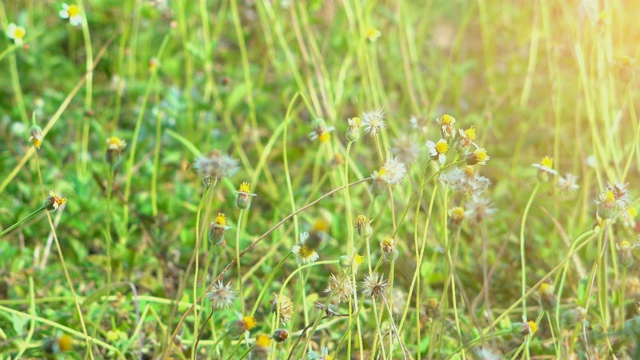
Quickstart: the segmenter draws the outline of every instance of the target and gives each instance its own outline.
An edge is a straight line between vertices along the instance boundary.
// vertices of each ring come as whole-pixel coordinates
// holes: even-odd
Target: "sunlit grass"
[[[0,52],[3,94],[0,111],[0,357],[118,358],[313,359],[426,359],[637,358],[640,353],[638,251],[636,219],[640,130],[637,114],[637,21],[628,2],[557,2],[542,0],[520,2],[384,1],[149,0],[54,2],[0,1],[0,19],[4,37]]]

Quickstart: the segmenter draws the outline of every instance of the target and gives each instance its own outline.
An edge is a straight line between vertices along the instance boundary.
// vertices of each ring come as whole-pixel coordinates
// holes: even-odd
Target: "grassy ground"
[[[0,0],[0,21],[6,38],[0,41],[0,204],[0,358],[135,359],[188,358],[239,359],[640,359],[639,275],[637,263],[636,188],[640,159],[637,68],[637,11],[631,1],[395,1],[163,0],[83,1]]]

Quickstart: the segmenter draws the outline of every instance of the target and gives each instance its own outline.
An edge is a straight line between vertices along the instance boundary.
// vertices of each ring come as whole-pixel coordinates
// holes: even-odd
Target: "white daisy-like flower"
[[[471,201],[466,204],[467,209],[465,212],[465,217],[469,219],[471,223],[477,224],[481,222],[486,218],[492,216],[496,211],[496,209],[490,207],[490,200],[486,198],[482,198],[478,196],[473,196]]]
[[[446,154],[448,150],[448,143],[445,139],[441,139],[435,144],[432,140],[427,141],[426,145],[429,150],[431,158],[437,161],[441,164],[446,161]]]
[[[69,5],[66,3],[62,3],[62,9],[59,13],[59,16],[63,19],[69,19],[70,24],[74,26],[79,26],[82,22],[82,17],[80,9],[77,5]]]
[[[334,131],[334,126],[326,126],[325,122],[321,119],[317,119],[313,125],[313,130],[309,134],[309,138],[313,141],[318,140],[322,143],[327,143],[330,139],[330,132]]]
[[[221,281],[217,281],[207,292],[207,296],[211,301],[212,307],[219,309],[231,307],[236,297],[236,292],[231,288],[231,283],[227,283],[225,286]]]
[[[304,232],[300,234],[300,239],[298,243],[292,247],[292,251],[296,256],[296,262],[303,264],[307,264],[311,263],[315,261],[319,258],[319,254],[312,248],[307,245],[306,242],[309,237],[309,232]]]
[[[13,40],[16,45],[22,45],[24,36],[25,36],[26,32],[25,28],[21,26],[17,26],[16,24],[12,23],[8,25],[7,31],[7,35],[9,39]]]
[[[382,174],[382,178],[390,185],[401,183],[404,178],[406,171],[404,164],[398,161],[397,158],[391,157],[386,160],[386,162],[382,165],[382,169],[384,169],[384,174]]]
[[[540,163],[535,163],[531,165],[539,170],[539,172],[545,172],[552,175],[556,175],[558,173],[552,168],[553,164],[553,160],[549,157],[544,157],[541,161]]]
[[[556,186],[557,186],[559,191],[562,192],[569,192],[577,190],[580,187],[577,183],[577,178],[574,174],[567,173],[565,177],[560,176],[557,182]]]
[[[364,127],[364,132],[370,134],[373,138],[385,128],[385,123],[383,119],[384,115],[382,109],[375,109],[371,111],[363,113],[361,119],[362,124]]]

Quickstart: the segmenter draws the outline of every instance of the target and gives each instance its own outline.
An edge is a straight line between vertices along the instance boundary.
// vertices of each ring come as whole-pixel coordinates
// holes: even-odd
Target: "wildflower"
[[[43,345],[43,349],[45,353],[50,354],[57,354],[68,351],[72,350],[73,341],[72,337],[67,334],[60,334],[46,341]]]
[[[23,40],[26,33],[26,31],[24,27],[11,23],[10,25],[9,23],[7,30],[7,34],[8,38],[14,41],[15,45],[19,46],[23,44]]]
[[[455,207],[449,210],[449,218],[452,224],[456,225],[460,225],[464,219],[465,215],[465,211],[464,208],[460,207]]]
[[[622,219],[623,225],[628,228],[635,229],[636,225],[635,216],[636,218],[637,213],[635,209],[636,208],[630,207],[623,214]]]
[[[483,347],[484,348],[477,349],[476,351],[476,355],[478,360],[499,360],[503,358],[499,353],[492,349]]]
[[[127,144],[125,141],[117,137],[111,137],[107,139],[106,161],[112,166],[116,166],[122,159],[122,153],[125,148]]]
[[[315,249],[307,245],[306,242],[309,237],[309,233],[304,232],[300,234],[300,239],[298,243],[292,247],[292,251],[296,256],[296,261],[300,264],[307,264],[316,261],[319,257],[319,256]]]
[[[398,161],[397,158],[389,157],[382,166],[381,168],[385,170],[382,176],[387,184],[392,185],[401,183],[404,178],[406,171],[404,164]]]
[[[547,311],[551,311],[555,309],[557,305],[557,298],[554,294],[554,289],[553,285],[546,283],[542,283],[539,287],[537,291],[539,298],[539,302],[542,308]]]
[[[533,321],[529,321],[523,323],[517,322],[512,325],[512,330],[513,332],[522,336],[526,336],[533,335],[537,332],[538,328],[538,325]]]
[[[227,283],[225,286],[221,281],[217,281],[219,282],[213,284],[207,292],[206,295],[210,300],[213,307],[219,309],[228,308],[232,306],[236,296],[236,292],[231,288],[231,283]]]
[[[356,249],[354,247],[353,251],[355,252],[351,255],[342,255],[339,259],[339,263],[342,269],[346,271],[350,269],[353,273],[357,273],[359,266],[363,264],[364,258],[363,256],[356,253]]]
[[[217,244],[221,244],[224,240],[224,235],[226,231],[232,227],[226,225],[226,215],[223,213],[219,213],[216,217],[215,221],[210,223],[210,229],[208,234],[208,238],[210,242]]]
[[[439,118],[435,121],[439,124],[442,138],[447,140],[451,139],[455,137],[455,130],[453,124],[455,124],[456,120],[455,118],[447,114],[444,114]]]
[[[560,176],[556,184],[556,185],[558,189],[561,193],[574,191],[578,189],[579,187],[577,184],[577,178],[574,174],[567,173],[565,177]]]
[[[538,168],[537,178],[541,182],[548,182],[550,175],[556,175],[557,173],[553,168],[553,159],[547,156],[545,156],[540,163],[532,164],[533,167]]]
[[[39,149],[43,141],[43,134],[42,130],[39,126],[34,124],[30,129],[30,136],[29,140],[33,145],[35,148]]]
[[[440,309],[438,300],[434,298],[429,298],[431,299],[428,299],[425,305],[425,314],[427,318],[428,321],[431,322],[436,319],[438,319],[441,315],[441,311]]]
[[[272,338],[265,334],[259,334],[256,338],[254,345],[250,353],[250,360],[266,360],[268,357],[270,351],[271,339]]]
[[[368,297],[375,299],[379,297],[379,296],[383,296],[385,291],[388,284],[386,280],[383,279],[382,275],[376,273],[372,274],[367,274],[362,282],[362,292],[363,296]]]
[[[576,324],[581,323],[586,319],[587,311],[582,307],[579,306],[573,309],[569,309],[564,312],[562,316],[563,325],[569,328],[573,328]]]
[[[634,258],[632,252],[632,248],[631,244],[627,241],[622,241],[616,245],[618,262],[624,267],[628,267],[632,265],[634,261]]]
[[[365,215],[360,215],[356,218],[355,222],[355,226],[357,230],[358,235],[363,238],[367,239],[371,237],[373,233],[373,230],[371,224],[373,220],[373,219],[369,220]]]
[[[328,286],[325,290],[326,293],[330,293],[336,296],[339,303],[348,301],[353,294],[353,288],[352,283],[348,276],[344,274],[338,277],[334,274],[331,274]]]
[[[293,303],[290,298],[285,295],[279,295],[274,292],[273,294],[273,299],[271,302],[272,307],[271,311],[279,314],[280,323],[284,324],[288,323],[291,319],[293,312]]]
[[[283,342],[287,340],[289,336],[289,332],[285,329],[276,329],[271,337],[278,343]]]
[[[242,210],[249,208],[250,204],[250,198],[257,195],[250,192],[250,184],[246,182],[243,182],[240,186],[238,192],[237,190],[237,195],[236,206],[240,209],[244,209]]]
[[[150,71],[155,72],[159,66],[160,64],[159,60],[155,57],[152,57],[149,61],[149,69]]]
[[[385,260],[391,261],[397,259],[399,252],[398,252],[395,238],[391,237],[385,237],[381,243],[380,243],[383,251]]]
[[[381,33],[380,31],[372,27],[369,27],[366,31],[365,36],[368,41],[372,42],[376,42],[379,37],[380,37]]]
[[[475,128],[472,126],[466,130],[459,129],[459,137],[455,144],[455,148],[457,152],[463,155],[467,154],[468,148],[472,145],[474,140],[476,136],[475,132]]]
[[[48,211],[53,211],[57,210],[60,206],[67,202],[67,198],[62,197],[52,190],[49,193],[49,195],[45,200],[43,204],[44,208]]]
[[[346,135],[346,137],[350,142],[354,142],[358,140],[360,136],[360,128],[362,124],[362,123],[359,117],[355,117],[347,120],[348,122],[348,127]]]
[[[618,72],[618,76],[620,80],[626,83],[630,83],[635,77],[635,64],[636,60],[626,55],[622,55],[615,62],[615,66]]]
[[[446,140],[440,139],[436,144],[432,141],[427,141],[426,145],[429,150],[430,154],[432,160],[436,160],[441,164],[446,161],[446,154],[448,150],[448,144]]]
[[[474,165],[478,164],[485,165],[486,163],[490,158],[487,154],[486,150],[483,148],[477,148],[474,152],[470,153],[465,156],[465,162],[469,165]]]
[[[374,196],[380,196],[384,194],[389,184],[387,182],[386,176],[385,176],[387,172],[385,168],[381,167],[380,169],[375,171],[371,174],[372,182],[370,188],[370,190]]]
[[[231,337],[236,338],[248,331],[252,330],[257,324],[255,318],[252,316],[244,316],[230,324],[228,328],[228,331]]]
[[[371,137],[375,137],[379,133],[385,128],[385,123],[383,119],[384,115],[382,109],[375,109],[369,112],[364,112],[362,115],[362,124],[364,127],[364,132],[369,133]]]
[[[308,359],[311,360],[333,360],[333,357],[329,355],[329,351],[327,346],[323,347],[323,348],[319,354],[318,353],[314,351],[310,351],[308,355]]]
[[[495,209],[489,207],[490,203],[489,199],[478,197],[480,196],[472,196],[471,201],[467,203],[467,209],[465,213],[465,217],[469,218],[472,224],[478,224],[486,218],[491,216],[495,213]]]
[[[477,171],[472,166],[468,165],[463,168],[456,167],[440,175],[439,181],[454,188],[454,190],[467,194],[474,195],[478,195],[487,190],[490,184],[490,180],[485,177],[479,175]]]
[[[615,200],[615,206],[621,209],[626,207],[630,202],[628,194],[628,188],[627,190],[628,183],[624,184],[620,182],[613,183],[615,184],[608,183],[607,190],[612,190]]]
[[[410,164],[416,161],[421,151],[421,147],[409,136],[404,135],[400,137],[393,140],[393,146],[391,149],[391,153],[394,154],[399,161],[404,164]]]
[[[74,26],[79,26],[82,22],[82,17],[80,13],[80,8],[76,5],[69,5],[63,2],[62,9],[59,13],[60,18],[65,19],[69,19],[70,24]]]
[[[327,127],[323,119],[315,119],[313,126],[313,131],[309,133],[309,138],[313,141],[318,140],[322,143],[327,143],[330,139],[330,132],[334,130],[334,127],[332,126]]]
[[[214,150],[206,156],[202,156],[196,160],[193,167],[203,179],[203,184],[210,186],[212,181],[216,181],[223,178],[232,176],[237,170],[237,161],[227,155],[223,154],[219,150]]]

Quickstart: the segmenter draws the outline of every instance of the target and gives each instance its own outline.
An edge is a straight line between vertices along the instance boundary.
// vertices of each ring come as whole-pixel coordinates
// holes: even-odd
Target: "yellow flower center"
[[[331,222],[326,219],[321,217],[322,218],[319,218],[314,222],[313,227],[312,229],[315,231],[320,231],[325,232],[329,229],[330,223]]]
[[[355,127],[359,128],[361,125],[361,119],[359,117],[355,117],[350,119],[352,120],[351,122]]]
[[[378,172],[378,175],[381,176],[385,175],[387,174],[387,170],[383,167],[382,166]]]
[[[258,347],[262,347],[264,348],[269,347],[271,342],[271,338],[267,335],[263,334],[259,334],[261,335],[258,335],[255,342],[255,346]]]
[[[477,161],[481,163],[486,161],[488,156],[485,150],[481,149],[477,150],[476,150],[475,154]]]
[[[366,34],[367,39],[371,41],[375,41],[380,36],[380,32],[376,29],[371,27],[367,29]]]
[[[627,241],[622,241],[618,244],[618,248],[622,250],[626,250],[631,248],[631,244]]]
[[[301,245],[298,252],[300,256],[304,259],[310,258],[315,252],[315,250],[311,249],[311,248],[304,244],[302,245]]]
[[[13,35],[14,39],[23,39],[27,31],[22,27],[19,26],[15,28]]]
[[[354,259],[355,263],[359,266],[362,265],[363,261],[364,261],[364,257],[362,255],[356,254],[355,253]]]
[[[246,182],[243,182],[240,186],[238,192],[243,193],[250,194],[250,184]]]
[[[223,227],[226,226],[226,215],[222,213],[219,213],[216,218],[215,223],[215,224]]]
[[[384,247],[391,247],[395,245],[395,241],[393,238],[389,237],[388,237],[382,240],[381,244]]]
[[[440,154],[446,154],[447,151],[449,146],[447,142],[443,140],[439,140],[435,147],[437,153]]]
[[[627,210],[627,212],[629,216],[629,217],[634,218],[636,217],[637,213],[635,209],[631,207]]]
[[[528,321],[528,323],[530,327],[531,331],[531,335],[532,335],[536,333],[538,329],[538,325],[534,322],[532,321]]]
[[[547,283],[544,283],[540,285],[539,290],[538,290],[541,295],[550,294],[548,293],[552,292],[552,287],[551,285]]]
[[[471,140],[475,140],[476,135],[475,133],[475,129],[473,126],[468,129],[464,131],[465,136],[469,139]]]
[[[111,137],[107,139],[108,150],[109,149],[123,149],[126,145],[126,143],[124,141],[117,137]]]
[[[444,114],[440,119],[440,124],[443,125],[451,125],[455,120],[453,117],[447,114]]]
[[[61,352],[65,352],[71,350],[72,346],[72,338],[70,335],[64,334],[57,339],[58,345]]]
[[[551,169],[553,166],[553,159],[547,156],[545,156],[542,160],[540,164],[540,165],[545,167],[549,169]]]
[[[324,131],[319,137],[319,141],[322,143],[325,143],[329,141],[330,139],[330,133],[328,131]]]
[[[359,215],[356,219],[355,224],[356,222],[356,226],[364,226],[367,222],[367,217],[363,215]]]
[[[464,171],[465,175],[469,178],[473,177],[475,174],[475,170],[472,165],[467,165],[466,167],[465,165]]]
[[[461,207],[454,207],[451,212],[452,218],[456,219],[460,219],[464,217],[464,209]]]
[[[615,203],[615,196],[613,192],[614,191],[608,190],[605,192],[604,203],[611,205],[614,203]]]
[[[70,18],[72,18],[78,16],[80,13],[80,8],[76,5],[70,5],[67,9],[67,13],[68,13]]]
[[[243,319],[244,322],[247,330],[250,330],[254,328],[257,324],[255,318],[252,316],[247,316],[243,317]]]

